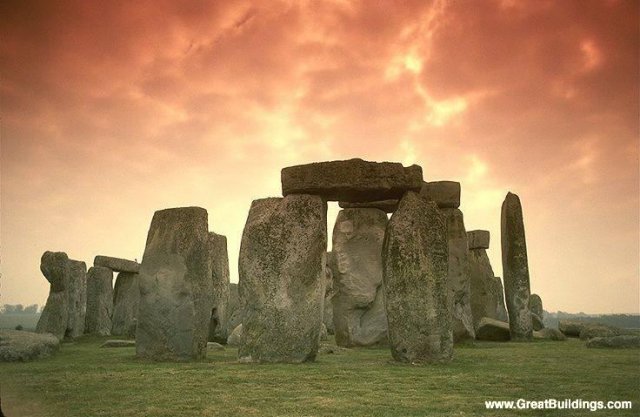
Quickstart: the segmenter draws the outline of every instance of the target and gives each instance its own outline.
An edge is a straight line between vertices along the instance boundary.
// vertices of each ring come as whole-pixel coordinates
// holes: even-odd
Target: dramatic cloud
[[[279,172],[285,165],[353,157],[421,164],[427,180],[446,179],[462,181],[466,228],[492,231],[491,261],[497,275],[501,274],[499,226],[500,205],[508,189],[520,195],[524,206],[533,291],[541,294],[547,309],[596,312],[636,312],[640,309],[638,165],[639,30],[637,4],[625,1],[406,1],[154,2],[8,1],[0,5],[2,208],[2,303],[44,303],[49,286],[38,270],[41,252],[60,249],[90,264],[96,253],[141,259],[147,229],[154,210],[194,204],[209,209],[211,230],[228,235],[233,281],[237,281],[236,265],[241,233],[252,198],[280,195]]]

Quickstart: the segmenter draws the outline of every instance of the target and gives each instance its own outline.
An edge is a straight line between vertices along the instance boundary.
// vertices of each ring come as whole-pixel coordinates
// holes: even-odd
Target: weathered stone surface
[[[448,287],[449,307],[452,319],[451,324],[454,342],[458,342],[475,338],[475,334],[471,304],[471,292],[469,274],[469,255],[467,235],[464,224],[463,213],[457,208],[441,208],[441,212],[447,218],[448,242]]]
[[[208,342],[207,345],[207,349],[209,350],[220,351],[225,350],[225,348],[222,344],[215,342]]]
[[[596,337],[589,340],[585,345],[589,348],[640,348],[640,336],[636,335],[618,335],[620,336],[600,337]]]
[[[9,330],[0,330],[0,362],[24,362],[44,358],[50,356],[58,351],[60,342],[59,338],[49,333],[42,333],[42,334],[25,331]]]
[[[470,292],[471,308],[475,329],[483,317],[491,318],[496,320],[507,321],[506,317],[501,313],[500,304],[504,304],[502,293],[502,285],[500,279],[495,277],[489,258],[484,248],[477,248],[469,251],[468,266],[470,285]]]
[[[87,274],[87,305],[85,325],[85,333],[103,336],[107,336],[111,334],[112,325],[113,303],[113,271],[105,267],[95,266],[90,268]]]
[[[338,206],[344,209],[357,208],[369,208],[378,209],[383,211],[387,213],[393,213],[397,208],[399,203],[399,199],[390,199],[392,200],[387,200],[367,202],[348,202],[340,201]]]
[[[530,313],[531,315],[532,327],[534,331],[538,331],[544,328],[543,318],[532,312]]]
[[[325,199],[331,201],[356,202],[365,202],[392,199],[399,199],[408,190],[419,191],[422,186],[422,167],[415,165],[404,167],[399,163],[381,162],[370,162],[359,159],[321,162],[284,168],[281,173],[283,195],[298,194],[320,195]]]
[[[139,284],[139,274],[130,272],[120,272],[116,279],[114,287],[114,305],[112,319],[112,330],[110,334],[120,336],[135,337],[137,324],[137,312],[140,295]]]
[[[137,321],[136,342],[136,353],[138,357],[156,360],[185,360],[203,358],[206,354],[209,325],[211,316],[212,272],[209,254],[208,215],[205,209],[197,207],[184,207],[158,211],[154,214],[149,231],[139,276],[140,295]]]
[[[388,220],[386,214],[379,209],[342,209],[338,214],[333,232],[333,243],[332,247],[335,294],[332,300],[336,345],[344,347],[365,346],[387,343],[387,324],[382,283],[382,246],[386,227]]]
[[[322,343],[320,346],[318,353],[321,354],[339,354],[351,351],[351,349],[337,346],[332,344],[326,343]]]
[[[42,255],[40,267],[41,271],[50,284],[50,292],[45,306],[36,327],[37,333],[50,333],[60,339],[64,337],[66,332],[69,315],[69,297],[68,290],[70,278],[70,266],[67,254],[63,252],[53,252],[47,251]]]
[[[564,334],[569,337],[579,337],[580,333],[583,328],[585,323],[580,321],[577,321],[561,319],[558,324],[558,329]]]
[[[233,347],[240,347],[242,339],[243,327],[242,323],[241,323],[233,329],[229,336],[227,340],[227,345]]]
[[[303,195],[289,195],[284,198],[271,198],[256,200],[252,203],[242,237],[239,260],[239,294],[243,308],[242,335],[239,351],[239,362],[301,362],[314,360],[318,350],[325,291],[324,265],[327,242],[326,217],[327,204],[318,196]]]
[[[468,239],[469,249],[488,249],[490,246],[490,232],[485,230],[475,230],[467,232]]]
[[[434,203],[419,197],[417,193],[409,192],[402,198],[398,209],[392,216],[388,223],[382,252],[386,310],[388,321],[389,340],[393,357],[398,361],[415,363],[442,362],[451,361],[453,352],[453,340],[450,315],[448,309],[447,284],[448,268],[448,241],[446,220]]]
[[[67,292],[68,294],[68,317],[67,326],[65,334],[66,337],[75,338],[84,334],[86,314],[87,296],[87,270],[85,262],[69,259],[69,280]]]
[[[428,200],[434,201],[439,208],[458,208],[460,205],[461,187],[459,182],[449,181],[437,181],[433,182],[424,182],[420,191],[420,195]]]
[[[509,191],[502,205],[501,225],[502,260],[506,301],[512,340],[531,340],[533,328],[529,307],[530,285],[526,243],[522,209],[519,197]]]
[[[500,277],[493,277],[491,289],[492,289],[490,297],[490,305],[496,305],[496,319],[501,321],[508,322],[508,315],[505,304],[504,297],[504,288]]]
[[[209,231],[209,246],[212,269],[212,306],[208,340],[215,342],[225,343],[228,337],[227,328],[227,309],[229,302],[230,291],[229,260],[227,248],[227,237]]]
[[[229,336],[237,326],[242,323],[242,309],[239,297],[238,290],[238,283],[229,283],[229,301],[227,307],[227,314],[226,331]]]
[[[511,337],[509,324],[501,321],[486,317],[480,318],[480,320],[476,329],[476,340],[495,341],[508,341]]]
[[[559,330],[554,328],[544,328],[538,331],[534,331],[533,334],[534,339],[543,339],[557,341],[563,341],[568,338]]]
[[[626,333],[625,330],[615,326],[606,325],[598,323],[585,323],[581,330],[578,337],[582,340],[586,340],[597,337],[609,337],[622,335]]]
[[[531,294],[529,298],[529,308],[532,313],[537,315],[541,318],[543,318],[543,306],[542,301],[540,296],[536,294]]]
[[[136,343],[135,340],[120,340],[115,339],[111,340],[107,340],[99,347],[104,348],[116,348],[135,347]]]
[[[320,337],[320,341],[324,341],[328,340],[328,334],[326,326],[325,327],[324,323],[321,323]]]
[[[94,258],[94,266],[100,266],[108,268],[116,272],[125,272],[138,273],[140,269],[140,264],[134,261],[129,260],[125,259],[106,256],[101,256],[99,255]]]
[[[335,328],[333,320],[333,304],[332,300],[336,293],[336,289],[334,287],[334,274],[332,265],[335,265],[335,262],[333,252],[327,252],[325,256],[325,290],[323,318],[323,324],[324,324],[328,334],[335,335]]]

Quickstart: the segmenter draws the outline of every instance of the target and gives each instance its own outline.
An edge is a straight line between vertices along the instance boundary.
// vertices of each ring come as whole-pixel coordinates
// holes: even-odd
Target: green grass
[[[189,363],[150,363],[136,360],[134,348],[104,349],[98,347],[103,339],[87,338],[72,344],[65,344],[55,357],[35,362],[0,364],[0,376],[3,408],[8,417],[23,415],[59,416],[406,416],[475,416],[479,415],[572,416],[637,416],[640,405],[640,350],[587,349],[581,341],[518,343],[478,343],[457,348],[454,361],[447,365],[415,366],[392,363],[388,349],[364,349],[335,354],[320,355],[317,362],[303,365],[250,365],[236,363],[236,349],[209,353],[205,361]],[[623,411],[486,411],[484,400],[516,400],[520,398],[538,400],[547,398],[597,400],[632,400],[635,409]]]

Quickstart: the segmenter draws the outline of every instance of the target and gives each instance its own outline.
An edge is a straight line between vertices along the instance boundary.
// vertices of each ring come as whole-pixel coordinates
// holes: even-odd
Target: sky
[[[237,281],[237,261],[242,231],[252,199],[281,195],[280,169],[308,162],[354,158],[422,165],[425,180],[454,180],[462,183],[462,204],[467,230],[486,229],[492,233],[489,254],[495,274],[502,275],[500,247],[500,207],[508,190],[519,195],[523,205],[532,292],[540,294],[546,310],[595,313],[640,313],[639,216],[639,6],[635,1],[352,1],[190,2],[158,1],[114,2],[6,0],[0,3],[0,172],[1,304],[44,304],[49,287],[38,266],[45,250],[61,251],[90,265],[98,254],[141,260],[150,220],[157,209],[197,205],[209,210],[209,229],[228,237],[232,283]],[[330,205],[329,231],[338,208]]]

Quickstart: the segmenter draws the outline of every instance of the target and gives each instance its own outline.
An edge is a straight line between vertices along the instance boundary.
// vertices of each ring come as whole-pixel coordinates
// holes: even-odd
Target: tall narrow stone
[[[69,269],[70,273],[69,278],[68,292],[69,302],[69,313],[66,334],[67,337],[75,338],[84,334],[87,302],[87,270],[85,262],[69,259]]]
[[[506,322],[508,321],[504,307],[504,299],[502,283],[499,277],[495,277],[489,258],[486,251],[489,247],[490,235],[488,231],[480,230],[475,230],[467,233],[469,241],[469,272],[471,295],[471,308],[474,326],[477,330],[480,320],[484,317]]]
[[[531,294],[529,300],[529,309],[531,313],[532,317],[532,322],[533,330],[536,331],[542,330],[544,328],[543,315],[543,308],[542,301],[540,296],[536,294]]]
[[[336,293],[332,300],[336,343],[340,346],[348,347],[359,346],[368,346],[387,342],[387,322],[384,304],[384,294],[382,284],[382,246],[386,227],[388,220],[385,212],[371,208],[342,209],[338,214],[333,233],[334,279]]]
[[[212,306],[209,330],[209,341],[221,343],[225,343],[228,337],[227,326],[226,322],[228,321],[227,308],[229,301],[229,286],[230,282],[229,265],[229,261],[226,236],[220,235],[213,232],[209,232],[209,244],[210,256],[212,267]]]
[[[502,259],[506,300],[512,340],[532,340],[532,321],[529,309],[530,283],[525,234],[522,209],[519,197],[509,192],[503,202],[501,216],[501,229]]]
[[[202,358],[206,356],[208,332],[211,315],[212,274],[209,253],[208,213],[205,209],[197,207],[186,207],[161,210],[154,214],[149,231],[139,276],[140,295],[137,321],[136,340],[136,353],[138,357],[156,360],[185,360]]]
[[[239,360],[243,362],[301,362],[314,360],[319,346],[325,288],[324,264],[327,241],[326,218],[326,204],[319,196],[301,195],[290,195],[284,198],[271,198],[256,200],[252,203],[242,237],[239,261],[239,292],[243,313],[241,344],[239,351]]]
[[[504,289],[502,281],[500,277],[494,277],[493,282],[493,289],[492,293],[496,300],[496,302],[491,304],[496,306],[496,319],[504,322],[508,322],[508,316],[505,304],[504,297]]]
[[[469,273],[469,253],[467,236],[462,212],[456,208],[439,208],[447,220],[449,254],[448,259],[448,285],[449,307],[452,319],[451,325],[455,342],[471,339],[475,338],[473,319],[470,296],[471,291]]]
[[[114,287],[114,306],[112,322],[112,335],[131,337],[135,337],[137,322],[137,312],[140,295],[139,284],[139,277],[138,273],[128,272],[120,272],[117,276]]]
[[[242,323],[242,309],[239,297],[238,288],[238,283],[229,283],[229,301],[227,307],[227,318],[225,326],[227,334],[231,335],[232,331],[240,324]]]
[[[106,336],[111,334],[112,325],[113,303],[113,271],[106,267],[95,266],[90,268],[87,274],[87,306],[85,324],[85,333]]]
[[[447,284],[448,270],[448,241],[446,220],[434,203],[424,199],[413,192],[408,192],[403,197],[396,212],[392,216],[387,227],[382,253],[386,311],[388,322],[388,329],[392,355],[398,361],[415,363],[446,362],[452,360],[453,350],[453,337],[451,327],[451,320],[448,308]]]
[[[325,291],[323,315],[323,324],[324,324],[328,334],[335,335],[335,328],[333,318],[333,304],[332,300],[336,293],[336,286],[334,286],[334,274],[333,272],[334,256],[333,252],[326,252],[325,269]]]
[[[69,302],[68,289],[70,277],[69,259],[66,253],[62,252],[53,252],[47,251],[42,255],[40,269],[43,274],[50,284],[50,292],[45,306],[36,327],[37,333],[50,333],[62,340],[65,335],[69,314]]]

